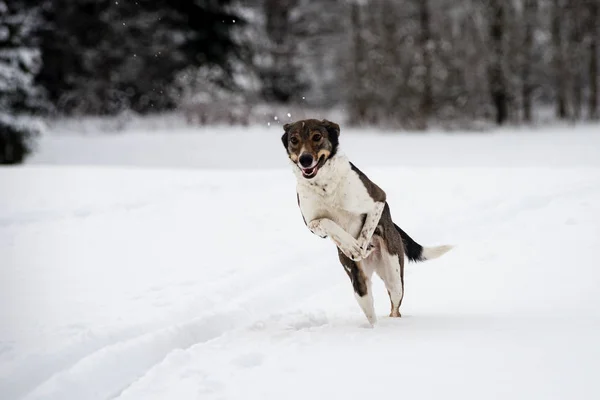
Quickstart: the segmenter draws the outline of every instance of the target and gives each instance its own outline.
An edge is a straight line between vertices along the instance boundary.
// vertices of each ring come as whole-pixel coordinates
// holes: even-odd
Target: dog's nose
[[[302,154],[299,158],[299,161],[302,166],[306,168],[310,167],[313,163],[313,156],[305,153],[306,154]]]

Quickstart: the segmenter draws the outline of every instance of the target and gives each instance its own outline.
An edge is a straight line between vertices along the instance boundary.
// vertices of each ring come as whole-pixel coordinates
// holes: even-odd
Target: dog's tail
[[[401,236],[403,241],[405,254],[409,260],[414,262],[430,260],[441,256],[453,248],[453,246],[447,245],[432,247],[423,247],[412,239],[409,235],[396,225],[394,224],[395,227]]]

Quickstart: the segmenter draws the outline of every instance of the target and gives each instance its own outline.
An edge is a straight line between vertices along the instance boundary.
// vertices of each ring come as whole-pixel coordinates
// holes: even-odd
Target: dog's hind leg
[[[371,277],[374,270],[363,263],[354,261],[345,255],[342,251],[338,249],[339,258],[352,283],[356,299],[363,312],[371,326],[374,326],[377,320],[374,308],[374,304],[371,285]],[[368,268],[363,268],[364,265]]]
[[[390,298],[391,308],[390,317],[400,317],[401,315],[399,311],[402,301],[404,293],[403,266],[404,262],[403,256],[399,256],[398,254],[392,254],[387,250],[386,246],[381,246],[381,256],[379,261],[374,268],[376,272],[384,282]]]
[[[389,298],[390,296],[391,308],[390,317],[401,317],[401,314],[399,310],[403,299],[404,294],[403,261],[402,256],[396,255],[390,255],[390,267],[391,278],[385,283],[388,290]]]

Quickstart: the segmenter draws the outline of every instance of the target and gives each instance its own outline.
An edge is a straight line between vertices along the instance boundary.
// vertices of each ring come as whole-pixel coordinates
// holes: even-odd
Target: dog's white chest
[[[340,156],[336,160],[322,169],[314,180],[299,179],[297,187],[299,206],[306,223],[319,218],[328,218],[334,221],[355,238],[361,230],[365,214],[372,210],[374,202],[357,173],[352,170],[346,157]]]

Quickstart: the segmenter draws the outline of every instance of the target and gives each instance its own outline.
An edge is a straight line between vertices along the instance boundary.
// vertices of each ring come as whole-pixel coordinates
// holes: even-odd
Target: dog
[[[422,247],[393,222],[385,192],[356,167],[339,149],[340,125],[326,120],[307,119],[283,125],[284,133],[281,138],[297,180],[297,201],[305,224],[312,233],[322,238],[330,238],[337,247],[339,259],[351,281],[356,299],[371,326],[377,323],[371,287],[371,279],[374,272],[382,279],[388,292],[391,305],[390,317],[401,317],[400,308],[404,294],[404,256],[413,262],[434,259],[450,250],[453,246]]]

